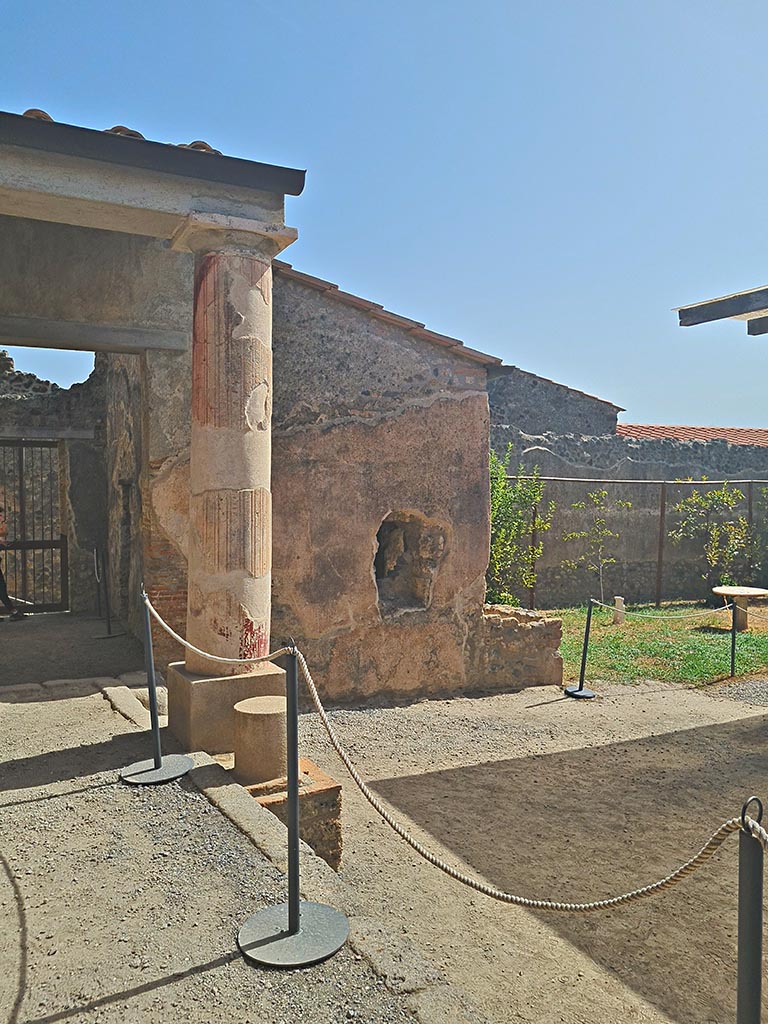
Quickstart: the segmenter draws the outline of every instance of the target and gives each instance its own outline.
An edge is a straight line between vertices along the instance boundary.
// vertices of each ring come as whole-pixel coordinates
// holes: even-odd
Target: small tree
[[[618,499],[612,506],[608,501],[608,493],[605,489],[588,492],[586,500],[572,503],[571,507],[576,510],[587,510],[590,514],[589,526],[585,529],[563,533],[563,541],[580,543],[584,549],[576,558],[564,560],[561,564],[563,568],[574,570],[583,567],[597,575],[600,589],[600,599],[604,604],[604,571],[607,566],[615,563],[616,559],[609,551],[608,546],[611,541],[618,539],[620,535],[608,527],[607,516],[613,511],[631,509],[631,502]]]
[[[555,507],[554,502],[549,502],[544,513],[540,509],[544,484],[539,478],[538,466],[534,468],[528,480],[523,466],[519,464],[516,477],[510,477],[509,471],[513,447],[510,443],[502,461],[492,449],[490,455],[490,497],[491,531],[489,564],[486,576],[486,600],[490,603],[519,605],[520,600],[515,591],[534,588],[536,580],[535,564],[542,554],[542,542],[532,543],[533,532],[539,535],[549,530]]]
[[[745,584],[752,580],[759,569],[752,529],[745,515],[736,513],[736,508],[744,499],[744,492],[726,483],[705,492],[696,489],[674,506],[673,511],[681,516],[678,525],[669,531],[669,537],[675,544],[684,539],[702,539],[702,553],[706,569],[700,574],[709,589],[719,585]]]

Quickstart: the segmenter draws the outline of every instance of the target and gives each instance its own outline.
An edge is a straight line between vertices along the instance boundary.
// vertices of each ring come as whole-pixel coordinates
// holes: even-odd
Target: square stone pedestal
[[[166,679],[168,694],[168,724],[170,731],[187,751],[201,750],[212,754],[234,751],[234,704],[251,697],[262,696],[281,696],[285,694],[285,672],[271,662],[265,662],[249,674],[213,677],[188,672],[183,662],[169,664]]]

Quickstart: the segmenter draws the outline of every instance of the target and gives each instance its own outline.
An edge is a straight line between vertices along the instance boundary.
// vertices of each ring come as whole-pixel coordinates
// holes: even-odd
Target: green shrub
[[[607,516],[613,511],[620,509],[631,509],[631,502],[618,499],[613,505],[608,502],[608,493],[605,489],[588,492],[586,500],[572,503],[571,508],[579,510],[588,510],[591,514],[588,529],[563,533],[563,541],[579,543],[584,548],[576,558],[563,560],[561,564],[563,568],[574,570],[583,567],[597,575],[599,583],[600,601],[604,603],[604,570],[608,565],[615,564],[616,558],[609,553],[608,546],[611,541],[621,536],[607,526]]]
[[[550,528],[555,502],[549,502],[542,513],[541,506],[544,485],[540,479],[538,467],[534,468],[528,480],[524,467],[519,465],[516,477],[510,477],[509,470],[513,448],[510,443],[502,461],[492,449],[490,455],[490,502],[491,524],[490,556],[486,579],[486,602],[519,605],[523,590],[533,590],[536,582],[536,562],[541,556],[543,548],[542,542],[532,543],[533,530],[540,536]]]

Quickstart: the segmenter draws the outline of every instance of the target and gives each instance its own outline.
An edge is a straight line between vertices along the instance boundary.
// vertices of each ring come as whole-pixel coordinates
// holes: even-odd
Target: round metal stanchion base
[[[591,699],[596,697],[596,693],[586,688],[579,688],[575,686],[565,687],[565,693],[567,696],[579,699]]]
[[[237,942],[242,954],[252,962],[273,967],[292,968],[316,964],[330,957],[343,946],[349,936],[349,924],[345,915],[332,907],[312,902],[301,902],[300,907],[300,929],[295,935],[288,934],[288,904],[284,903],[255,913],[244,922],[238,933]]]
[[[159,784],[175,780],[185,775],[194,765],[192,759],[184,755],[178,754],[171,754],[162,756],[160,768],[155,768],[154,759],[150,759],[134,763],[122,769],[119,777],[126,783],[138,785],[150,785]]]

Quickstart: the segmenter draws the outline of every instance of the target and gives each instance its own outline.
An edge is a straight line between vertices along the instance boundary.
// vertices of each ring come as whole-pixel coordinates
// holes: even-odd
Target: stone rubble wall
[[[549,433],[558,434],[602,435],[615,433],[619,408],[611,403],[512,366],[489,367],[487,384],[492,424],[518,424],[531,434]]]
[[[563,673],[562,657],[559,651],[562,635],[562,623],[560,619],[546,619],[535,612],[499,605],[486,605],[475,643],[475,661],[472,676],[481,691],[504,691],[516,687],[509,684],[526,680],[525,685],[561,685]]]
[[[15,397],[21,399],[26,399],[35,395],[47,395],[61,390],[57,384],[38,378],[34,374],[16,370],[13,360],[6,350],[0,349],[0,398]]]
[[[68,428],[94,430],[94,439],[64,439],[59,442],[62,506],[60,510],[62,528],[68,537],[70,606],[75,613],[95,610],[95,598],[92,549],[94,545],[104,546],[106,536],[106,489],[104,447],[104,426],[106,399],[105,382],[105,365],[102,357],[97,357],[95,369],[86,382],[65,389],[28,373],[17,371],[7,351],[0,350],[0,427],[6,436],[22,437],[30,431],[33,437],[45,437],[48,430],[53,438]]]

